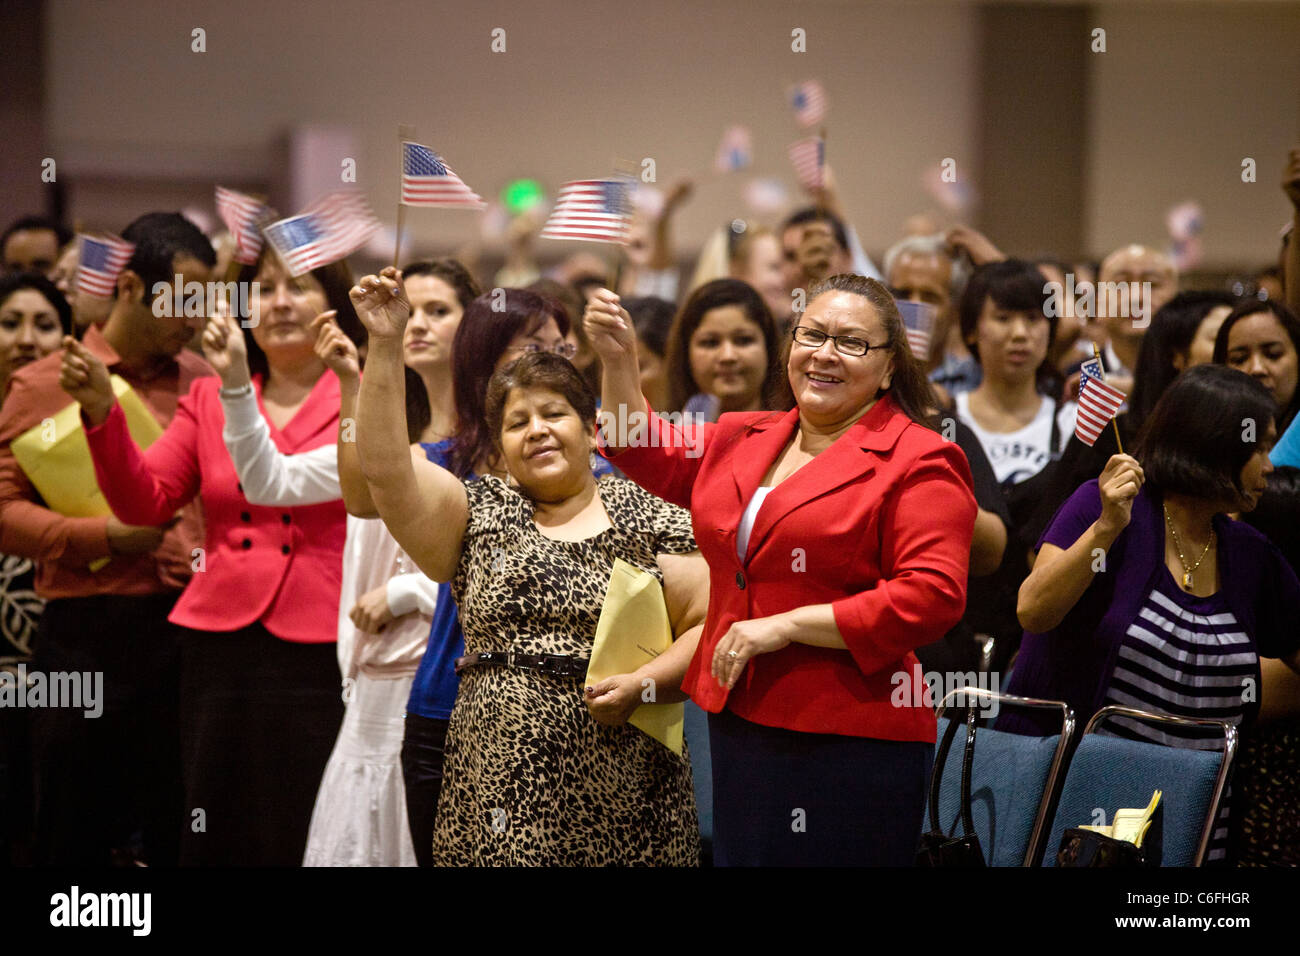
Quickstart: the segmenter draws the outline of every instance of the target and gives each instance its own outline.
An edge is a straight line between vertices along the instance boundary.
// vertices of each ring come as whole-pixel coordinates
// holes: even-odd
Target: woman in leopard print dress
[[[460,609],[468,660],[485,651],[547,656],[563,673],[493,661],[465,666],[448,730],[443,782],[434,837],[434,862],[443,865],[695,865],[699,850],[689,757],[676,755],[626,723],[652,680],[657,702],[682,701],[681,679],[697,644],[707,602],[707,568],[695,548],[688,514],[618,478],[593,479],[588,459],[595,446],[595,397],[569,362],[547,352],[529,354],[495,375],[488,389],[488,420],[515,486],[493,476],[464,484],[428,461],[411,459],[396,423],[402,406],[401,335],[409,311],[395,269],[365,279],[351,293],[370,334],[370,350],[358,408],[358,452],[377,508],[400,545],[430,578],[451,581]],[[672,648],[632,674],[617,675],[584,690],[582,677],[615,557],[645,570],[661,581],[676,640]]]

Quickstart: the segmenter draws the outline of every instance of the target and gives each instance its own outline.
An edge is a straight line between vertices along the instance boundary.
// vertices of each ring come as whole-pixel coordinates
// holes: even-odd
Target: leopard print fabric
[[[636,728],[597,725],[585,707],[581,677],[561,678],[499,665],[479,665],[463,671],[445,742],[444,775],[434,833],[434,864],[502,866],[699,865],[699,840],[689,755],[677,756]],[[689,513],[649,494],[627,480],[606,475],[597,486],[613,527],[578,543],[544,537],[534,523],[532,502],[499,479],[488,477],[465,483],[470,511],[460,562],[451,586],[459,606],[466,653],[512,649],[526,653],[589,656],[614,559],[618,557],[663,579],[655,558],[658,553],[680,554],[695,550]]]

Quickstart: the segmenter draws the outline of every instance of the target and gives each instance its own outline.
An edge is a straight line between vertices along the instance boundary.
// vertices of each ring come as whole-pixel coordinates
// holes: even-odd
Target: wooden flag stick
[[[405,170],[404,159],[404,150],[401,144],[405,141],[414,140],[417,131],[413,125],[398,124],[399,156],[399,192],[393,266],[394,270],[400,268],[399,264],[404,224],[404,215],[405,205],[402,200],[402,178]]]
[[[1116,437],[1118,450],[1120,454],[1125,454],[1117,423],[1117,417],[1111,416],[1111,423]],[[1098,348],[1095,342],[1092,343],[1094,355],[1104,375],[1104,364]]]
[[[824,216],[826,212],[824,200],[826,188],[826,129],[824,125],[819,129],[821,144],[820,166],[818,171],[819,177],[819,185],[816,196],[816,209],[819,216]]]

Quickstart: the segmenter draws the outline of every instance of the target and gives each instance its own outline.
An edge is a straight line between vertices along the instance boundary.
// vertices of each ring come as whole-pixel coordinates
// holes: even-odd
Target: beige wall
[[[395,219],[397,122],[411,122],[471,186],[489,197],[515,176],[532,175],[547,185],[606,173],[615,155],[655,159],[661,183],[682,171],[708,171],[723,128],[735,122],[753,127],[757,171],[794,184],[784,150],[799,134],[784,103],[786,84],[817,75],[829,92],[828,155],[867,246],[886,246],[909,214],[930,205],[921,185],[922,165],[973,155],[974,10],[963,5],[753,2],[601,2],[574,0],[498,3],[411,0],[383,3],[389,17],[374,14],[381,4],[334,0],[298,4],[260,0],[107,3],[49,0],[50,139],[73,172],[192,176],[198,168],[237,181],[266,178],[276,139],[293,123],[352,124],[365,146],[357,158],[361,181],[381,217]],[[745,212],[738,177],[705,181],[681,217],[681,245],[696,245],[710,228]],[[417,233],[462,238],[476,234],[476,216],[458,211],[412,210],[406,220]],[[190,53],[190,30],[199,25],[207,30],[207,53]],[[507,53],[490,53],[490,29],[507,29]],[[790,52],[792,28],[806,29],[809,53]],[[85,217],[129,211],[81,208]],[[97,203],[114,202],[101,189]]]
[[[1161,240],[1166,236],[1165,211],[1184,199],[1196,199],[1205,210],[1204,250],[1207,264],[1250,268],[1276,262],[1279,229],[1289,217],[1289,206],[1278,185],[1288,149],[1300,145],[1300,7],[1287,3],[1166,4],[1108,4],[1096,11],[1095,25],[1107,29],[1107,52],[1092,57],[1089,134],[1086,158],[1088,207],[1087,242],[1094,253],[1102,253],[1125,242]],[[1247,156],[1257,160],[1256,183],[1241,181],[1241,161]]]
[[[829,149],[850,213],[869,249],[879,250],[897,237],[907,216],[936,207],[922,186],[923,171],[947,156],[978,183],[980,136],[997,136],[977,115],[982,76],[978,11],[973,3],[768,2],[764,0],[455,2],[444,0],[272,2],[265,0],[47,0],[46,139],[63,175],[73,177],[68,218],[120,229],[151,181],[168,180],[162,195],[210,204],[210,181],[275,185],[288,175],[284,135],[295,124],[350,127],[358,139],[360,182],[383,219],[394,220],[397,122],[412,122],[476,190],[491,197],[511,178],[530,174],[548,185],[607,172],[614,156],[655,158],[661,184],[680,171],[707,172],[723,127],[744,122],[755,131],[757,174],[778,176],[794,189],[784,149],[799,134],[783,102],[786,84],[811,76],[821,77],[830,94]],[[1093,255],[1129,239],[1163,240],[1165,209],[1184,198],[1197,198],[1207,209],[1206,252],[1210,265],[1251,264],[1269,259],[1287,207],[1277,185],[1283,153],[1300,139],[1300,11],[1293,3],[1103,3],[1092,9],[1097,25],[1107,28],[1108,51],[1090,57],[1088,136],[1076,161],[1084,166],[1082,242]],[[705,180],[680,219],[679,246],[695,248],[713,226],[745,212],[738,177]],[[477,234],[475,213],[414,209],[406,219],[419,240],[453,245]],[[1027,178],[1043,179],[1042,163],[1063,161],[1048,147],[1019,156]],[[1241,157],[1257,159],[1259,183],[1240,183]],[[790,53],[790,30],[808,30],[808,54]],[[489,30],[507,29],[507,53],[490,53]],[[207,53],[190,52],[192,28],[207,30]],[[130,190],[111,185],[134,176],[143,182]]]

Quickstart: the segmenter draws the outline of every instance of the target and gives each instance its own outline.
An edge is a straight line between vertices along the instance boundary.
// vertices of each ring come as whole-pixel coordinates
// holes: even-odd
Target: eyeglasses
[[[535,343],[530,343],[518,346],[511,346],[505,351],[520,351],[526,353],[550,352],[570,360],[576,355],[578,349],[576,345],[567,342],[563,342],[550,347],[545,347]]]
[[[797,326],[791,331],[795,342],[806,347],[814,349],[820,348],[828,339],[832,340],[837,351],[850,356],[862,356],[874,349],[886,349],[891,347],[890,343],[871,345],[865,340],[854,336],[831,336],[824,332],[810,327]]]

